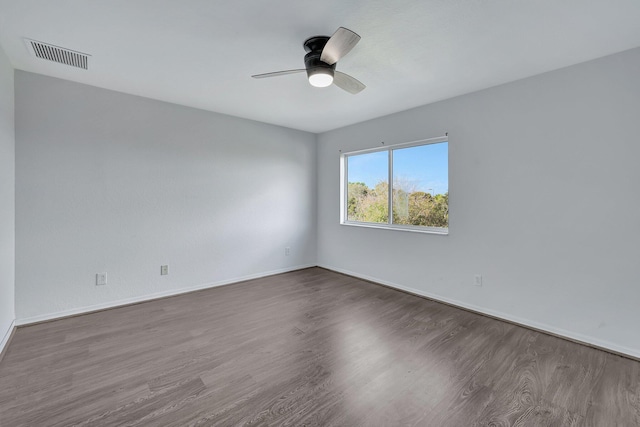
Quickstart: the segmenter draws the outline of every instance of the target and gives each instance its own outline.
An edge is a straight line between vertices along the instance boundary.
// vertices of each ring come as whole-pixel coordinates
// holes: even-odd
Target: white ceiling
[[[15,68],[156,99],[313,132],[322,132],[640,46],[640,0],[287,0],[134,0],[0,0],[0,43]],[[360,79],[368,88],[354,96],[333,86],[323,89],[310,87],[304,73],[258,80],[249,77],[253,74],[304,67],[302,42],[312,35],[330,35],[341,25],[361,34],[362,41],[338,63],[337,69]],[[30,56],[22,37],[34,39],[92,55],[88,72]]]

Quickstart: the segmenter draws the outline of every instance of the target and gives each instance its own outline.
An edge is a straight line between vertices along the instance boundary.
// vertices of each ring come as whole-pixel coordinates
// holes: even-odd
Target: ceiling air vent
[[[67,65],[87,70],[88,68],[88,59],[90,55],[80,52],[45,43],[25,38],[26,45],[32,54],[39,58],[48,60]]]

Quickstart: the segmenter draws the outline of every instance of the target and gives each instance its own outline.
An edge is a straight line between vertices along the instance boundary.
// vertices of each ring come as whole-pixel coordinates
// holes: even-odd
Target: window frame
[[[449,139],[448,134],[443,136],[390,145],[341,153],[340,158],[340,225],[395,230],[432,234],[445,235],[449,235],[449,227],[445,228],[413,225],[397,224],[393,224],[393,151],[399,149],[436,144],[445,142],[449,144]],[[383,151],[388,152],[388,221],[387,223],[377,223],[358,221],[348,221],[348,202],[346,198],[348,195],[348,157],[352,156]],[[447,145],[447,185],[449,181],[449,151]]]

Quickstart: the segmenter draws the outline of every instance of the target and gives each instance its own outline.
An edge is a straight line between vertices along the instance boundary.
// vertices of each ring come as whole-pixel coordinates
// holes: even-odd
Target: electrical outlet
[[[96,276],[96,286],[100,286],[108,284],[107,283],[107,273],[105,272],[103,273],[97,273]]]
[[[290,254],[290,247],[285,247],[284,252],[285,250],[285,256],[289,256]]]
[[[475,286],[482,286],[482,275],[475,275],[474,278],[474,282]]]
[[[169,266],[167,265],[162,265],[161,268],[160,274],[163,275],[168,275],[169,273]]]

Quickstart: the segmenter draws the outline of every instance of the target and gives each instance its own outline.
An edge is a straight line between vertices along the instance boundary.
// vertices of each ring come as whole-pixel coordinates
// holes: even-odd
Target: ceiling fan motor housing
[[[303,44],[305,51],[308,52],[305,56],[304,60],[308,78],[317,73],[329,74],[334,77],[334,71],[336,67],[335,63],[331,65],[320,60],[322,52],[326,44],[330,37],[328,36],[315,36],[307,39]]]
[[[304,59],[305,63],[305,67],[307,72],[308,77],[314,74],[321,73],[328,74],[333,77],[336,64],[329,65],[321,61],[320,58],[321,52],[311,52],[306,54]]]

